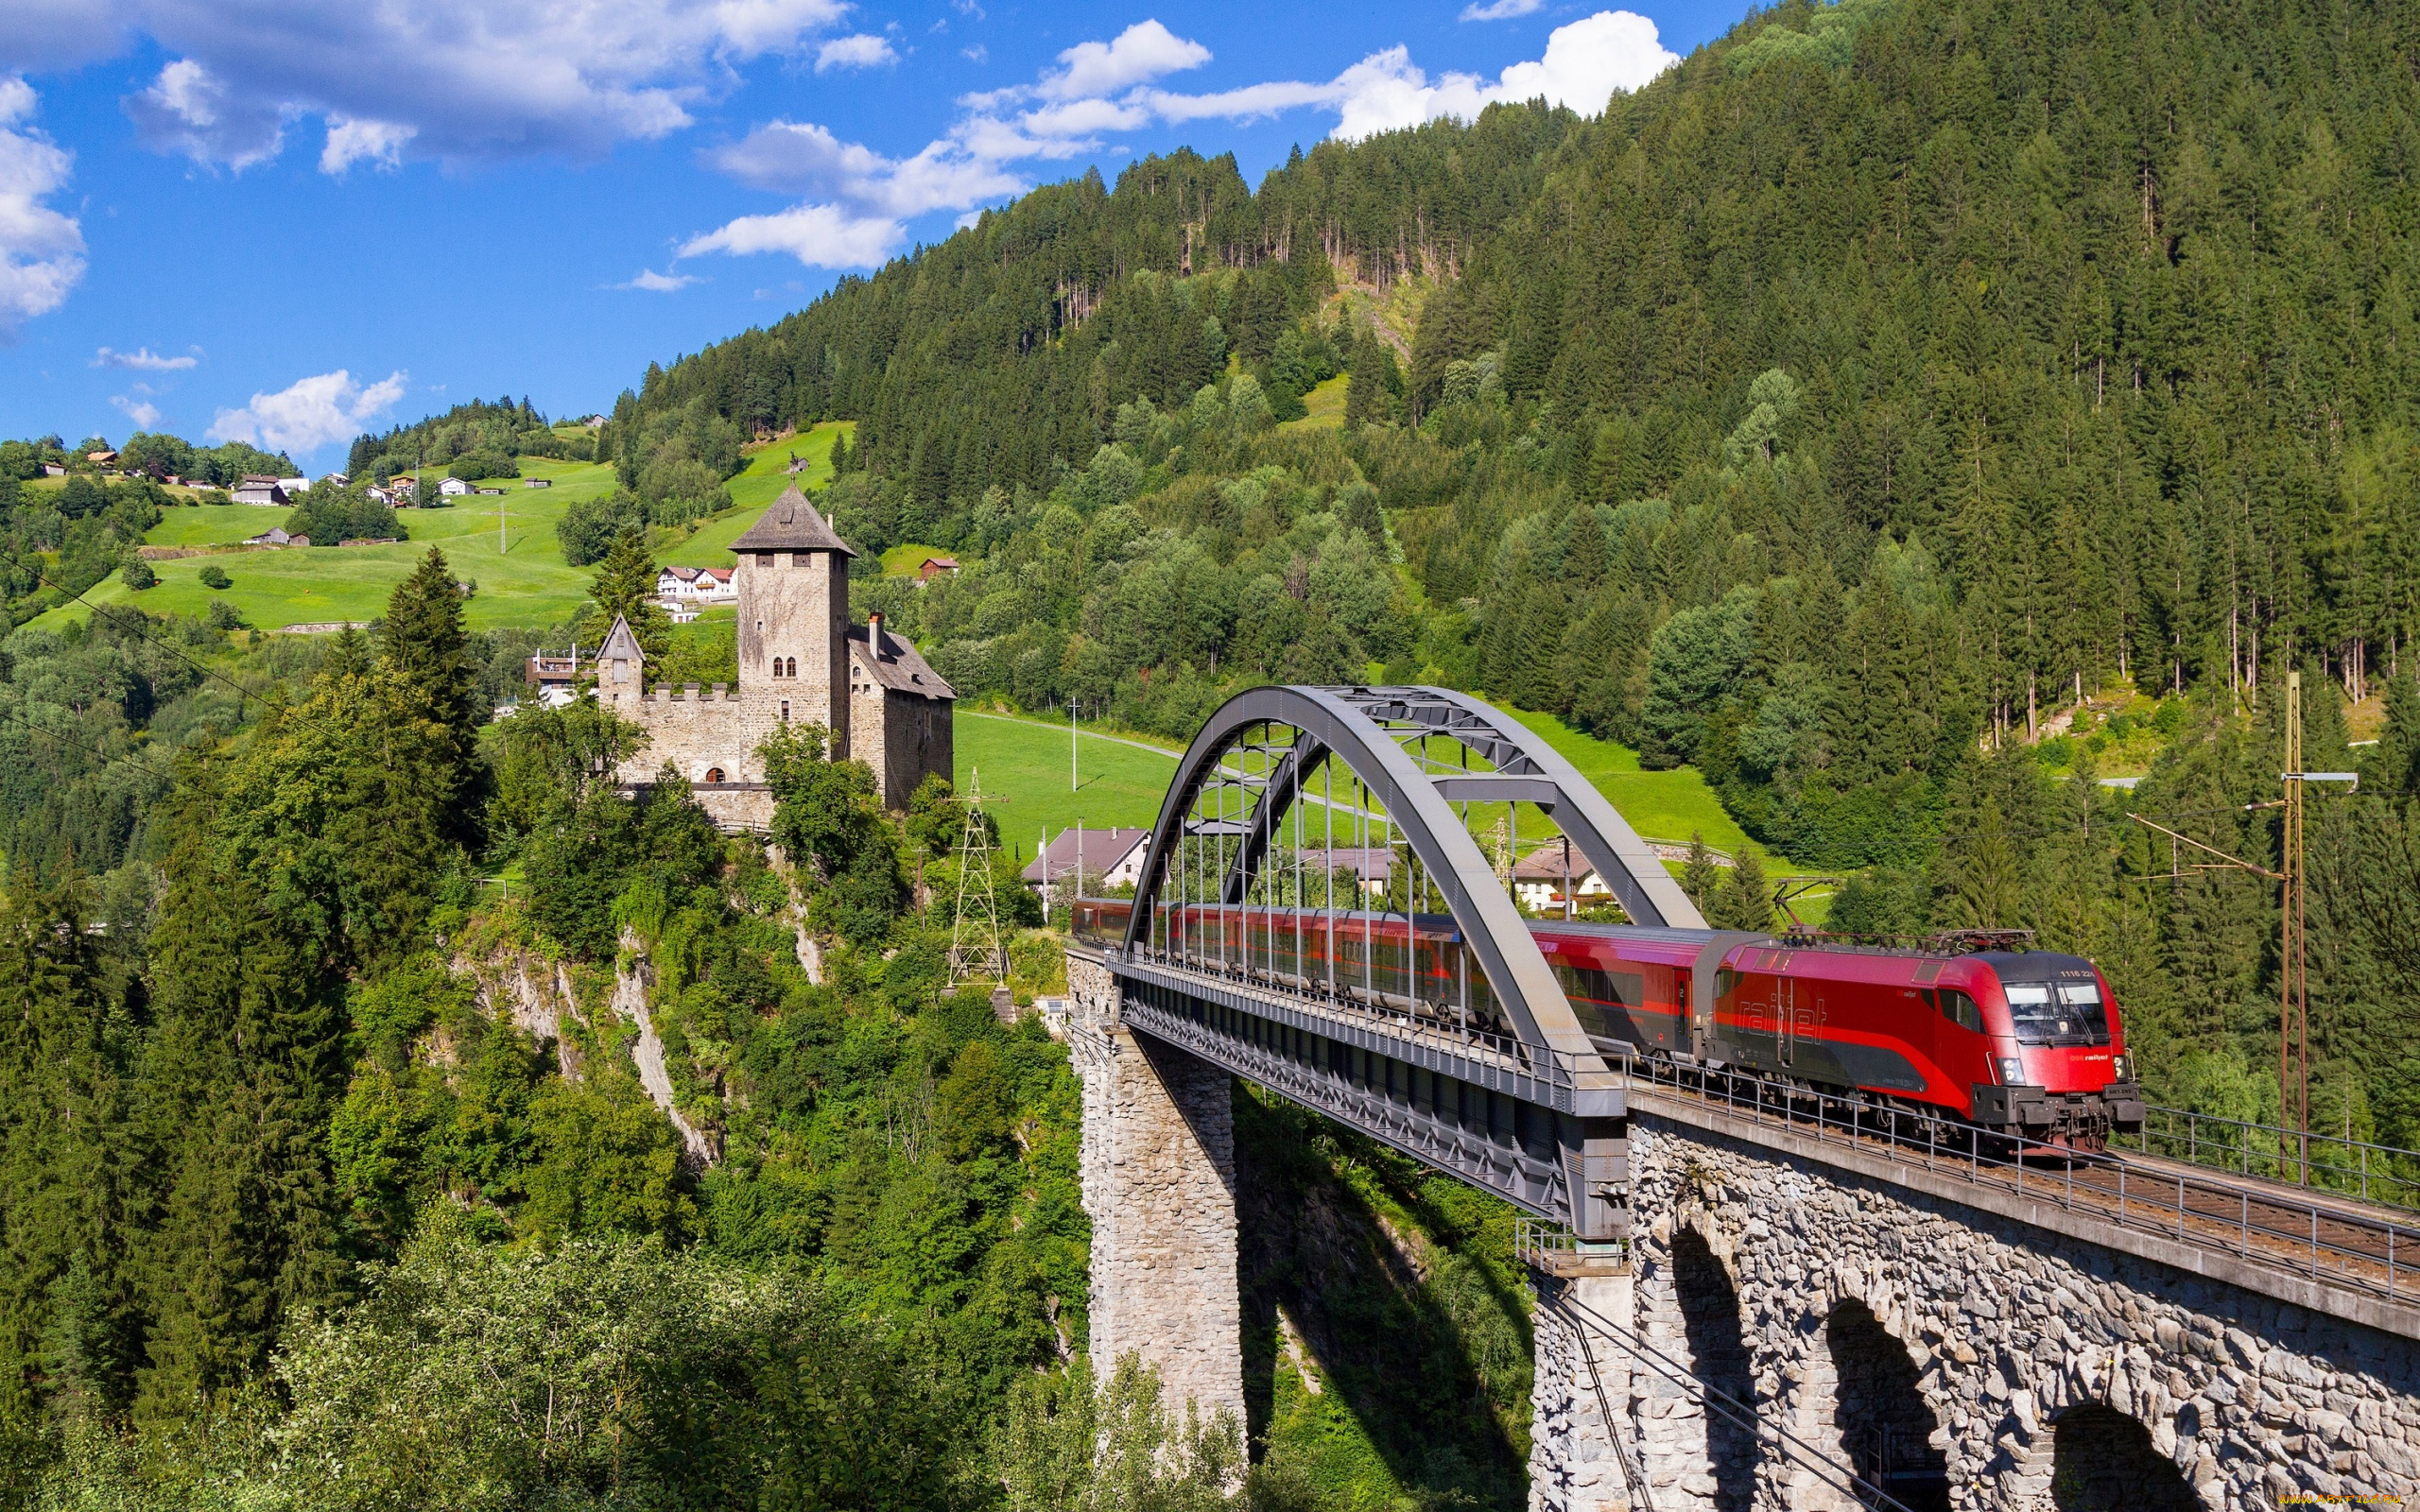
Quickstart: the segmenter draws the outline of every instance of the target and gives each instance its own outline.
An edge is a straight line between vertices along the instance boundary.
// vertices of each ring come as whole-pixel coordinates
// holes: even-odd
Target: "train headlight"
[[[2020,1085],[2023,1079],[2023,1070],[2020,1058],[2014,1057],[1999,1057],[1997,1063],[2002,1084],[2010,1086]]]
[[[2122,1082],[2131,1080],[2129,1058],[2126,1055],[2120,1054],[2113,1057],[2113,1078]]]

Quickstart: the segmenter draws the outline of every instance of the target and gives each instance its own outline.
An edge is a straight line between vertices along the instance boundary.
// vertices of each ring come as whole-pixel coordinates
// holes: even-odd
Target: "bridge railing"
[[[2420,1210],[2420,1152],[2264,1124],[2155,1106],[2148,1108],[2142,1131],[2114,1140],[2122,1146],[2242,1175],[2345,1194],[2366,1201]]]
[[[2123,1228],[2218,1247],[2245,1261],[2403,1300],[2420,1299],[2420,1225],[2405,1224],[2268,1186],[2240,1185],[2004,1134],[1897,1107],[1810,1091],[1750,1074],[1645,1057],[1630,1065],[1634,1081],[1722,1108],[1729,1113],[1824,1143],[1841,1143],[1897,1163],[2093,1215]]]
[[[1348,944],[1365,922],[1382,931],[1388,916],[1241,905],[1162,905],[1150,945],[1128,951],[1125,945],[1131,900],[1078,898],[1071,902],[1072,935],[1079,945],[1115,957],[1240,987],[1324,1022],[1400,1045],[1397,1057],[1421,1065],[1443,1057],[1510,1078],[1501,1085],[1535,1101],[1557,1102],[1578,1085],[1579,1064],[1570,1057],[1503,1032],[1477,967],[1444,928],[1420,927],[1418,968],[1381,950],[1357,953],[1345,974],[1310,969],[1292,926],[1302,919],[1339,926]],[[1608,1055],[1602,1063],[1617,1078],[1626,1067],[1620,1057]],[[1391,919],[1399,935],[1407,930],[1403,914]]]

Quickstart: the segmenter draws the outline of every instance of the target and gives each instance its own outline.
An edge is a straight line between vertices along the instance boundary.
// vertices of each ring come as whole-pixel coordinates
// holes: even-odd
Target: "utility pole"
[[[1078,778],[1078,749],[1077,701],[1072,694],[1069,700],[1070,710],[1070,761],[1071,793],[1079,791],[1080,786]]]
[[[2292,1131],[2284,1136],[2285,1159],[2299,1165],[2301,1182],[2308,1185],[2308,987],[2304,910],[2304,822],[2300,672],[2289,671],[2286,678],[2285,758],[2282,776],[2284,817],[2282,837],[2280,1104],[2281,1121]]]

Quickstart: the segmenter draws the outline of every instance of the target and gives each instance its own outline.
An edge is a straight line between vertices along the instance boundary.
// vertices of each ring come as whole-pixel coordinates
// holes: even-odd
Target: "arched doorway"
[[[1675,1294],[1696,1377],[1703,1385],[1754,1408],[1755,1391],[1742,1333],[1738,1297],[1727,1268],[1695,1229],[1679,1227],[1673,1234],[1671,1255]],[[1755,1428],[1725,1414],[1719,1403],[1709,1400],[1706,1415],[1707,1452],[1715,1486],[1715,1512],[1747,1512],[1754,1503],[1758,1449]]]
[[[2063,1412],[2053,1425],[2052,1501],[2059,1512],[2197,1512],[2200,1503],[2174,1463],[2155,1451],[2148,1430],[2139,1421],[2102,1404],[2083,1404]]]
[[[1949,1487],[1944,1452],[1930,1444],[1941,1424],[1922,1395],[1919,1372],[1905,1348],[1862,1302],[1845,1299],[1833,1306],[1826,1324],[1827,1343],[1838,1381],[1835,1418],[1844,1450],[1857,1475],[1914,1512],[1950,1512]]]

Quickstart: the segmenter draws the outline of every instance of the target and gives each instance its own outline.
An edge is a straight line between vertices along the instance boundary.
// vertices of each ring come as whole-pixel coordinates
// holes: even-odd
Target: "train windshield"
[[[2021,1043],[2038,1045],[2108,1044],[2110,1039],[2105,1006],[2098,982],[2063,981],[2054,983],[2006,983],[2004,988],[2015,1036]]]

